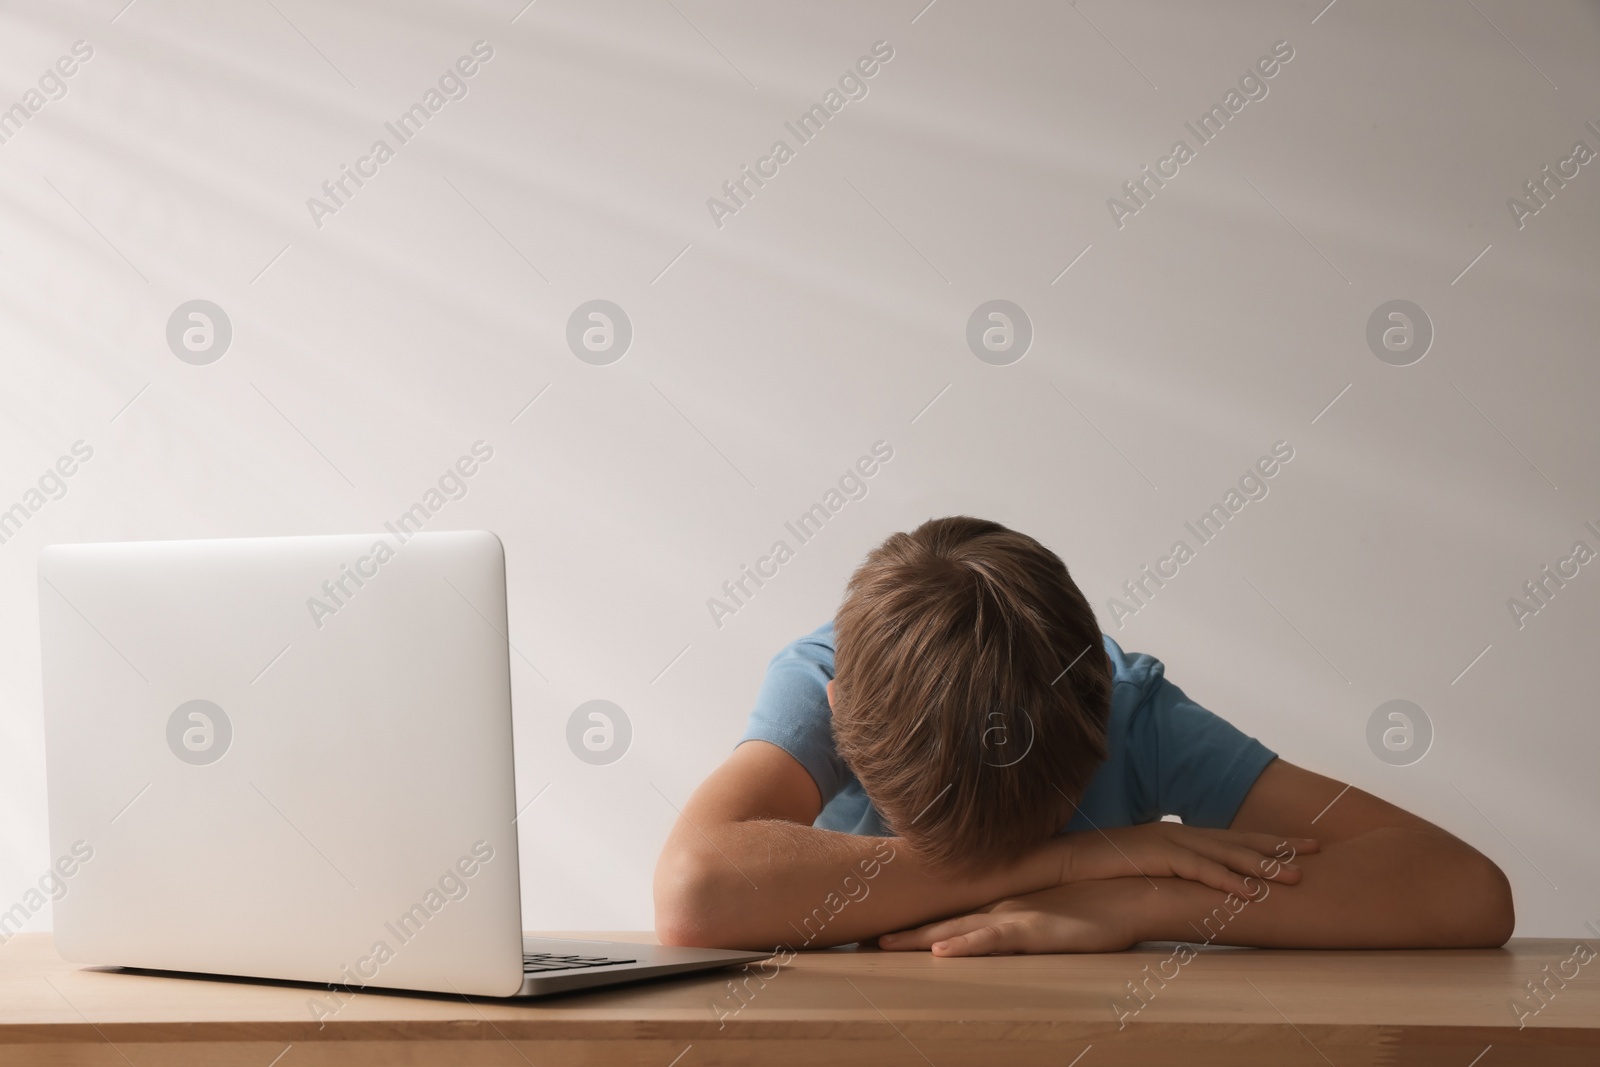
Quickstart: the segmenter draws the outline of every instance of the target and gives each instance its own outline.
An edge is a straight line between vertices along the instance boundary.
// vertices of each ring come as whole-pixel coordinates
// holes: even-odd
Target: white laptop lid
[[[503,551],[493,533],[471,532],[364,535],[52,546],[38,560],[51,850],[72,871],[53,913],[57,948],[74,962],[491,995],[515,995],[523,980]]]

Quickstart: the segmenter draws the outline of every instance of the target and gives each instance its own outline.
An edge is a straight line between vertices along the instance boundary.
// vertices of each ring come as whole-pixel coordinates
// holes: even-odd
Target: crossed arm
[[[900,839],[857,836],[813,828],[822,800],[809,774],[787,752],[761,741],[741,744],[686,803],[658,862],[654,884],[657,934],[664,943],[728,948],[821,947],[876,939],[883,949],[931,949],[936,955],[1117,951],[1144,939],[1303,948],[1494,947],[1508,939],[1515,921],[1509,884],[1494,863],[1447,832],[1376,797],[1279,760],[1262,772],[1228,830],[1206,830],[1165,823],[1059,835],[1012,865],[969,878],[933,874]]]

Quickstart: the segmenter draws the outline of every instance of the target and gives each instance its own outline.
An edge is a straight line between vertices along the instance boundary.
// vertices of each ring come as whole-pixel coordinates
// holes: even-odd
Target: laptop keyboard
[[[547,953],[524,953],[524,973],[540,973],[639,962],[634,959],[551,954]]]

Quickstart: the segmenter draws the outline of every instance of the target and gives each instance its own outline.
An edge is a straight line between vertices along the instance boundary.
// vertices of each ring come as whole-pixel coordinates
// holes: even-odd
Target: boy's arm
[[[1236,815],[1231,828],[1283,835],[1315,833],[1323,846],[1318,854],[1298,857],[1305,875],[1297,886],[1254,884],[1250,893],[1235,896],[1182,880],[1119,879],[1049,890],[879,941],[888,949],[933,949],[938,955],[1116,950],[1146,939],[1289,948],[1379,948],[1496,947],[1510,938],[1515,920],[1508,880],[1493,862],[1444,830],[1362,791],[1277,759],[1263,772]]]
[[[1325,845],[1321,854],[1304,858],[1305,880],[1291,892],[1277,890],[1244,910],[1259,913],[1221,944],[1251,944],[1269,947],[1381,948],[1388,947],[1497,947],[1510,938],[1516,921],[1510,884],[1498,866],[1471,846],[1441,828],[1371,794],[1278,759],[1263,772],[1236,815],[1232,828],[1298,834],[1296,827],[1310,828]],[[1187,927],[1189,922],[1168,914],[1166,925]]]
[[[656,931],[663,944],[760,949],[786,944],[798,949],[852,943],[1070,881],[1139,874],[1196,879],[1244,892],[1244,874],[1255,870],[1283,839],[1159,824],[1108,831],[1060,835],[1013,864],[971,878],[932,874],[901,839],[842,834],[811,826],[822,807],[818,786],[800,763],[779,747],[754,739],[740,745],[686,802],[658,860],[654,881]],[[1287,866],[1276,876],[1292,883],[1300,872]],[[1299,851],[1315,849],[1315,841],[1296,841]]]
[[[839,833],[811,826],[822,806],[817,786],[805,768],[784,750],[759,740],[742,743],[686,802],[659,858],[654,877],[655,924],[663,944],[759,949],[785,944],[798,948],[850,943],[886,930],[973,908],[1010,893],[1027,893],[1056,883],[1038,862],[971,882],[955,882],[929,877],[901,840]]]

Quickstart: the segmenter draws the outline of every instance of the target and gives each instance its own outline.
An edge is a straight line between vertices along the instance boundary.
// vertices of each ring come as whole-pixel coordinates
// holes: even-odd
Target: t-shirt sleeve
[[[1226,829],[1250,789],[1276,754],[1214,713],[1194,702],[1176,685],[1165,678],[1163,667],[1158,662],[1144,683],[1145,696],[1134,713],[1130,739],[1139,768],[1139,778],[1153,788],[1153,805],[1159,814],[1176,814],[1188,825]]]
[[[814,779],[824,806],[843,788],[849,773],[836,751],[826,688],[833,675],[832,623],[786,646],[770,662],[745,731],[734,747],[750,740],[763,740],[782,749],[798,761]]]

